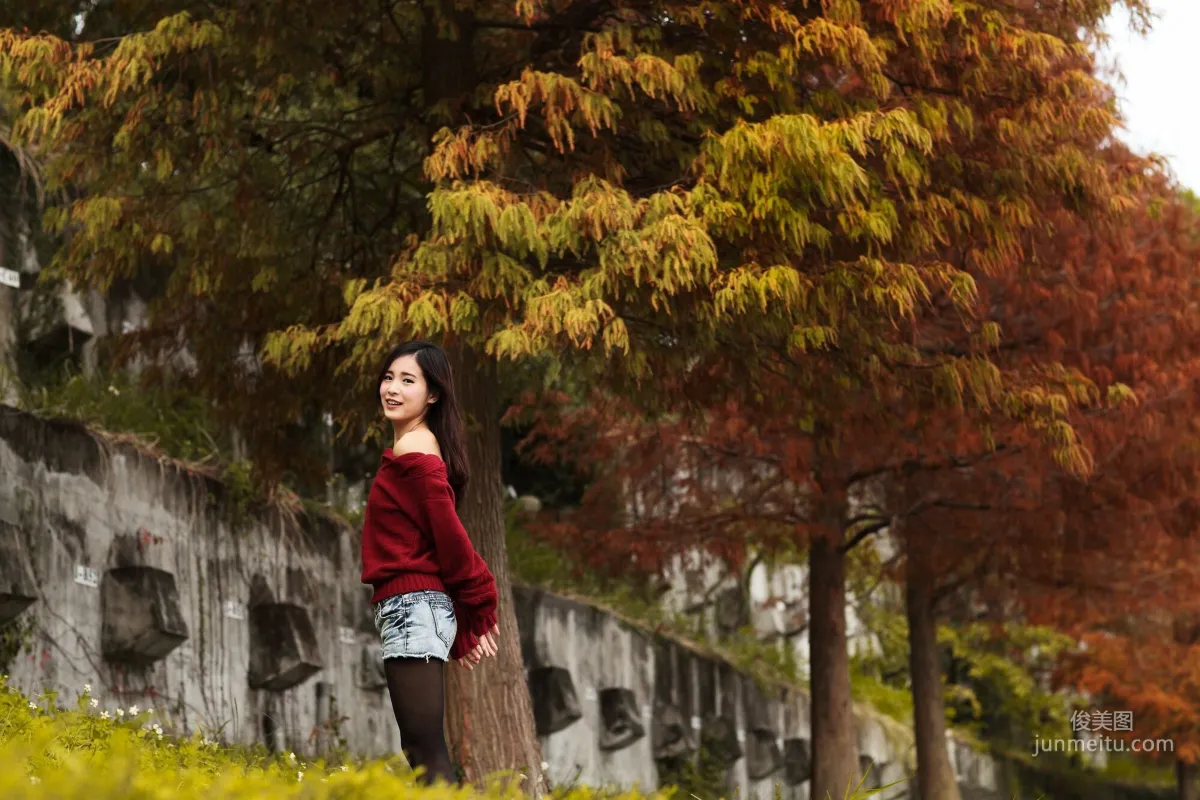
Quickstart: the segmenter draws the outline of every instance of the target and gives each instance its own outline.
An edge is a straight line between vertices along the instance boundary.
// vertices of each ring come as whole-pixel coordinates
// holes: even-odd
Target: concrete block
[[[725,716],[708,717],[703,724],[701,735],[701,740],[703,744],[720,762],[731,765],[743,756],[743,750],[738,739],[736,725],[733,720]]]
[[[783,767],[784,760],[774,731],[762,728],[756,728],[749,731],[746,743],[747,776],[753,780],[760,780],[771,775]]]
[[[250,607],[250,661],[248,679],[250,688],[281,691],[297,686],[324,667],[311,618],[306,608],[290,603],[263,603]]]
[[[714,619],[717,630],[721,636],[732,636],[741,628],[750,624],[749,608],[743,589],[739,586],[722,590],[717,595],[714,602]]]
[[[668,704],[660,704],[655,708],[651,728],[653,757],[657,760],[679,757],[698,749],[698,743],[692,733],[690,724],[676,706]]]
[[[358,587],[345,586],[340,589],[341,600],[340,615],[341,627],[366,634],[378,635],[374,622],[374,610],[370,600],[373,590],[370,586]]]
[[[603,728],[599,740],[599,748],[603,751],[611,751],[625,748],[645,735],[645,728],[641,721],[635,696],[632,690],[625,688],[608,687],[601,690],[599,697]]]
[[[180,599],[174,575],[161,569],[145,566],[125,566],[107,570],[101,584],[102,637],[102,652],[109,661],[147,666],[161,660],[187,639],[189,634],[180,606]]]
[[[811,743],[809,739],[796,737],[784,740],[783,755],[784,776],[787,784],[795,786],[812,778],[812,760]]]
[[[760,687],[752,678],[738,675],[736,679],[740,681],[744,725],[747,732],[745,749],[747,774],[751,780],[761,780],[782,768],[784,758],[779,746],[778,726],[779,720]]]
[[[26,569],[27,561],[21,537],[21,530],[15,525],[0,521],[0,624],[10,621],[15,618],[36,601],[37,594],[30,576]]]
[[[370,691],[377,691],[387,688],[387,683],[384,662],[382,655],[382,644],[377,640],[361,647],[360,653],[359,676],[358,681],[360,688]]]
[[[865,776],[860,787],[861,791],[871,791],[881,788],[880,775],[880,766],[872,757],[862,754],[859,758],[859,777]]]
[[[582,717],[582,712],[571,676],[568,670],[560,667],[538,667],[529,672],[529,684],[535,719],[536,732],[540,736],[546,736],[568,727]]]
[[[368,586],[360,589],[354,597],[351,618],[345,623],[347,627],[353,628],[361,632],[372,634],[378,636],[378,632],[375,625],[374,616],[374,605],[370,602],[374,589]]]
[[[23,592],[10,589],[6,591],[0,590],[0,625],[9,622],[16,618],[27,608],[35,602],[36,598],[28,595]]]

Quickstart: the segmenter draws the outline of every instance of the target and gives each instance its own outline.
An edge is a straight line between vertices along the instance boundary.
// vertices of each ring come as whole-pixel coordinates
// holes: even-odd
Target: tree
[[[422,6],[359,2],[332,10],[313,3],[210,3],[190,15],[162,0],[132,19],[103,3],[68,38],[0,33],[0,73],[22,92],[21,133],[48,155],[51,178],[81,192],[48,220],[72,233],[55,264],[59,274],[105,288],[134,279],[158,288],[149,326],[131,339],[141,351],[166,355],[186,343],[197,387],[243,427],[269,473],[300,457],[286,426],[333,407],[344,425],[365,416],[349,402],[387,341],[414,333],[443,337],[464,359],[556,354],[611,390],[635,393],[646,408],[709,402],[731,386],[770,386],[776,370],[806,397],[800,409],[770,409],[811,428],[813,483],[824,537],[814,539],[814,795],[840,795],[856,771],[842,611],[847,443],[837,411],[868,392],[891,398],[938,389],[949,404],[994,403],[1006,394],[986,353],[994,331],[974,324],[975,277],[1019,264],[1025,235],[1052,208],[1109,209],[1120,195],[1089,155],[1112,127],[1111,103],[1088,71],[1084,41],[1112,3],[1073,4],[1055,14],[995,1],[956,7],[936,0],[808,3],[716,2],[429,3]],[[923,348],[911,335],[919,310],[931,304],[974,335],[966,352]],[[466,512],[485,553],[498,554],[497,484],[489,462]],[[526,701],[503,694],[495,714],[531,740]],[[529,745],[472,760],[472,773],[529,762]],[[1057,398],[1045,392],[1020,411],[1055,421]],[[467,406],[485,415],[491,380],[475,380]],[[230,371],[233,353],[258,351],[265,362]],[[504,650],[517,650],[511,618],[506,617]]]
[[[1148,183],[1130,212],[1099,226],[1060,218],[1040,246],[1041,257],[1057,267],[1033,280],[989,280],[982,284],[983,297],[1013,346],[997,355],[997,363],[1012,374],[1060,364],[1078,374],[1077,390],[1093,397],[1071,415],[1087,454],[1087,475],[1072,475],[1028,454],[1029,443],[1008,426],[989,431],[998,448],[986,460],[964,455],[961,436],[950,427],[924,441],[925,458],[937,463],[939,453],[954,453],[963,466],[950,473],[905,472],[899,475],[904,507],[926,506],[922,518],[904,526],[915,708],[918,712],[918,743],[941,741],[941,671],[928,648],[934,641],[935,601],[956,596],[1006,619],[1018,614],[1035,622],[1058,625],[1079,637],[1088,629],[1079,616],[1102,628],[1117,609],[1125,620],[1189,612],[1191,595],[1173,582],[1161,583],[1169,553],[1193,533],[1197,479],[1191,394],[1197,372],[1195,265],[1200,254],[1195,216],[1164,178],[1118,145],[1103,156],[1114,170],[1144,172]],[[1175,575],[1189,587],[1195,576],[1183,568]],[[1156,581],[1174,592],[1148,591]],[[933,730],[922,737],[921,716]],[[926,665],[926,676],[918,676],[918,661]]]
[[[30,225],[36,226],[36,219],[31,219],[41,187],[38,183],[37,166],[31,155],[12,141],[11,126],[4,97],[0,93],[0,186],[6,187],[0,198],[0,267],[18,272],[28,247]],[[8,398],[12,393],[11,378],[17,369],[13,353],[15,334],[14,327],[0,326],[0,397]],[[16,291],[6,286],[0,286],[0,319],[11,320],[16,318]]]
[[[1173,751],[1143,752],[1142,758],[1175,760],[1180,798],[1196,797],[1195,766],[1200,759],[1200,733],[1196,713],[1200,698],[1193,666],[1200,609],[1200,569],[1193,558],[1200,515],[1200,453],[1197,435],[1195,389],[1200,372],[1200,331],[1195,320],[1200,301],[1194,271],[1200,260],[1200,219],[1193,199],[1160,182],[1126,228],[1109,238],[1080,248],[1109,289],[1092,291],[1098,302],[1073,344],[1095,373],[1129,383],[1139,398],[1138,414],[1096,421],[1097,471],[1090,485],[1063,492],[1062,559],[1027,571],[1029,616],[1061,626],[1082,641],[1082,647],[1065,662],[1061,678],[1107,706],[1132,713],[1132,730],[1109,730],[1106,736],[1138,741],[1171,739]]]
[[[5,22],[43,26],[49,33],[0,30],[0,73],[17,100],[16,134],[44,159],[47,181],[72,192],[69,202],[52,207],[46,221],[64,239],[48,274],[118,294],[134,290],[150,303],[146,327],[120,338],[125,358],[148,357],[147,380],[163,380],[182,361],[193,391],[209,398],[223,421],[241,432],[267,486],[284,479],[315,484],[326,464],[311,435],[326,410],[336,413],[348,441],[371,430],[375,409],[368,368],[359,373],[338,370],[342,352],[319,354],[303,369],[286,372],[256,356],[268,333],[295,325],[338,321],[344,313],[343,290],[349,280],[382,278],[408,235],[424,226],[426,186],[419,169],[442,108],[436,94],[462,91],[441,82],[465,45],[442,45],[432,19],[424,26],[421,8],[362,3],[331,9],[316,3],[210,3],[194,17],[180,12],[191,3],[155,2],[134,8],[98,2],[78,18],[59,3],[28,4]],[[464,408],[474,417],[470,447],[475,477],[461,507],[464,520],[501,584],[503,655],[475,678],[506,688],[477,696],[451,680],[451,746],[472,779],[503,768],[521,770],[536,793],[544,786],[508,586],[503,540],[492,372],[457,353]],[[393,340],[382,337],[363,344],[379,358]]]
[[[1044,252],[1060,267],[1041,281],[991,285],[986,291],[995,315],[1020,343],[1009,359],[1064,363],[1088,379],[1100,392],[1137,399],[1079,413],[1073,421],[1089,451],[1090,470],[1086,480],[1043,468],[1023,457],[991,460],[959,475],[956,485],[939,476],[936,486],[908,487],[923,498],[951,498],[926,519],[919,533],[929,541],[909,540],[910,551],[939,550],[935,571],[951,589],[964,583],[964,567],[984,568],[990,580],[974,580],[973,600],[1007,618],[1017,614],[1036,623],[1056,625],[1089,645],[1076,661],[1075,675],[1090,692],[1101,686],[1110,698],[1147,701],[1146,685],[1186,687],[1178,671],[1160,668],[1188,646],[1160,633],[1194,618],[1197,573],[1186,554],[1195,544],[1198,478],[1193,389],[1200,365],[1195,310],[1199,301],[1193,273],[1200,254],[1200,231],[1194,211],[1160,175],[1153,175],[1132,211],[1107,227],[1058,224]],[[1139,163],[1118,147],[1110,156],[1118,169]],[[1133,642],[1152,641],[1157,654],[1133,653]],[[1143,732],[1165,736],[1180,731],[1149,723]],[[940,691],[926,699],[926,705],[940,705]],[[1181,764],[1192,763],[1190,751],[1182,749]]]
[[[1010,386],[1036,385],[1055,372],[1086,448],[1057,464],[1051,453],[1061,442],[1001,413],[965,414],[912,397],[868,398],[842,409],[841,425],[854,436],[842,462],[846,496],[873,480],[882,490],[846,523],[845,550],[885,526],[902,546],[904,568],[890,573],[905,584],[921,797],[956,797],[958,792],[945,752],[945,709],[938,622],[947,600],[994,609],[998,620],[1009,619],[1024,600],[1026,617],[1053,622],[1046,608],[1065,608],[1085,597],[1128,615],[1183,611],[1194,594],[1190,581],[1175,587],[1166,606],[1148,601],[1147,575],[1121,574],[1139,563],[1159,578],[1175,560],[1146,540],[1148,518],[1184,537],[1194,524],[1196,468],[1190,387],[1196,374],[1194,266],[1200,256],[1194,216],[1157,174],[1130,213],[1096,224],[1065,217],[1051,228],[1035,253],[1058,269],[1034,276],[1000,276],[980,282],[990,317],[1013,341],[993,356]],[[602,396],[572,407],[570,397],[558,397],[529,415],[538,421],[525,445],[531,458],[545,460],[583,451],[606,467],[595,478],[582,509],[546,532],[598,564],[628,572],[631,551],[638,567],[654,575],[674,553],[702,547],[735,567],[749,553],[802,547],[817,535],[811,435],[786,416],[755,413],[755,406],[727,401],[696,417],[644,418],[626,403]],[[1119,146],[1098,155],[1116,171],[1140,172],[1148,168]],[[781,406],[803,403],[803,395],[783,381],[762,389]]]

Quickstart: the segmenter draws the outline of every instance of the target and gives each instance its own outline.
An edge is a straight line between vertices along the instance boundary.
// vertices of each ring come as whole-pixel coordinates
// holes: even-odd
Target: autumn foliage
[[[1134,730],[1109,734],[1134,739],[1173,739],[1175,751],[1157,756],[1194,762],[1200,754],[1200,692],[1195,663],[1200,636],[1200,569],[1194,557],[1200,509],[1200,452],[1195,403],[1200,351],[1200,213],[1161,177],[1153,177],[1128,214],[1094,226],[1063,219],[1037,241],[1036,258],[1054,266],[1039,274],[988,278],[980,286],[990,317],[1004,333],[992,356],[1010,385],[1053,379],[1072,400],[1068,416],[1080,439],[1081,469],[1055,463],[1052,442],[997,408],[990,413],[957,413],[886,395],[839,409],[848,444],[839,461],[850,485],[878,482],[884,491],[869,495],[846,522],[846,543],[889,527],[911,554],[918,547],[935,600],[968,601],[987,618],[1054,625],[1082,644],[1060,664],[1059,683],[1083,691],[1086,708],[1131,711]],[[630,551],[639,567],[658,570],[671,554],[698,547],[740,565],[749,550],[800,552],[817,532],[820,487],[813,478],[814,437],[803,416],[772,413],[767,409],[804,409],[809,397],[771,375],[749,392],[691,415],[642,416],[625,400],[592,396],[585,404],[554,397],[511,412],[537,420],[525,444],[528,458],[553,459],[565,453],[591,453],[606,470],[589,465],[593,482],[582,509],[542,530],[599,563],[627,567]],[[1108,153],[1115,170],[1138,168],[1138,161],[1118,148]]]
[[[448,342],[469,367],[469,402],[490,437],[496,359],[555,363],[584,387],[561,416],[545,415],[535,433],[547,441],[582,432],[597,476],[580,521],[597,560],[623,546],[648,571],[667,553],[697,544],[741,559],[747,543],[811,553],[813,581],[813,794],[840,796],[857,771],[843,611],[845,551],[899,519],[961,583],[988,569],[1002,576],[1051,572],[1043,549],[1080,534],[1071,520],[1108,516],[1160,502],[1159,486],[1188,479],[1173,459],[1132,446],[1127,426],[1148,425],[1186,385],[1186,285],[1184,252],[1160,275],[1155,205],[1180,214],[1140,161],[1108,148],[1117,122],[1110,88],[1096,76],[1092,47],[1112,0],[1063,2],[904,0],[594,2],[590,0],[323,4],[315,2],[191,3],[152,0],[133,17],[119,4],[98,4],[81,28],[49,0],[16,19],[45,20],[50,33],[0,27],[0,77],[18,109],[14,133],[46,158],[49,183],[73,190],[46,220],[64,239],[52,271],[82,286],[147,294],[147,324],[123,341],[161,367],[186,352],[191,385],[241,431],[270,479],[307,460],[298,435],[329,411],[351,436],[371,431],[373,361],[397,338],[421,334]],[[1135,504],[1119,484],[1133,466],[1155,475]],[[499,555],[498,480],[488,480],[487,529]],[[1112,500],[1094,507],[1075,481],[1093,471]],[[1131,389],[1149,416],[1127,416]],[[1138,19],[1147,13],[1143,0],[1125,0]],[[884,493],[855,505],[866,484]],[[1164,442],[1185,440],[1164,420]]]

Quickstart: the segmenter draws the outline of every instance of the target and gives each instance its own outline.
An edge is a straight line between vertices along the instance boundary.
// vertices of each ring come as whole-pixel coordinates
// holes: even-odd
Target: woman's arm
[[[425,476],[422,506],[433,541],[442,578],[459,614],[460,627],[477,638],[496,626],[498,595],[494,577],[486,564],[476,551],[457,514],[452,493],[442,470],[437,470]]]
[[[430,431],[421,429],[408,433],[396,443],[396,454],[419,453],[437,457],[437,466],[422,476],[419,503],[422,512],[424,527],[432,539],[439,566],[440,575],[454,604],[459,630],[449,655],[456,660],[469,655],[479,643],[479,637],[495,629],[497,618],[496,612],[498,597],[494,577],[483,560],[475,550],[457,514],[453,492],[449,485],[436,438]]]

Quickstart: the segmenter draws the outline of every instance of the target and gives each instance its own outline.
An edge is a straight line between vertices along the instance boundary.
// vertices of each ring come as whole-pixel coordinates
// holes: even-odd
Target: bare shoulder
[[[436,438],[432,432],[426,429],[418,429],[404,434],[396,444],[395,451],[397,455],[416,453],[430,454],[441,457],[441,452]]]

